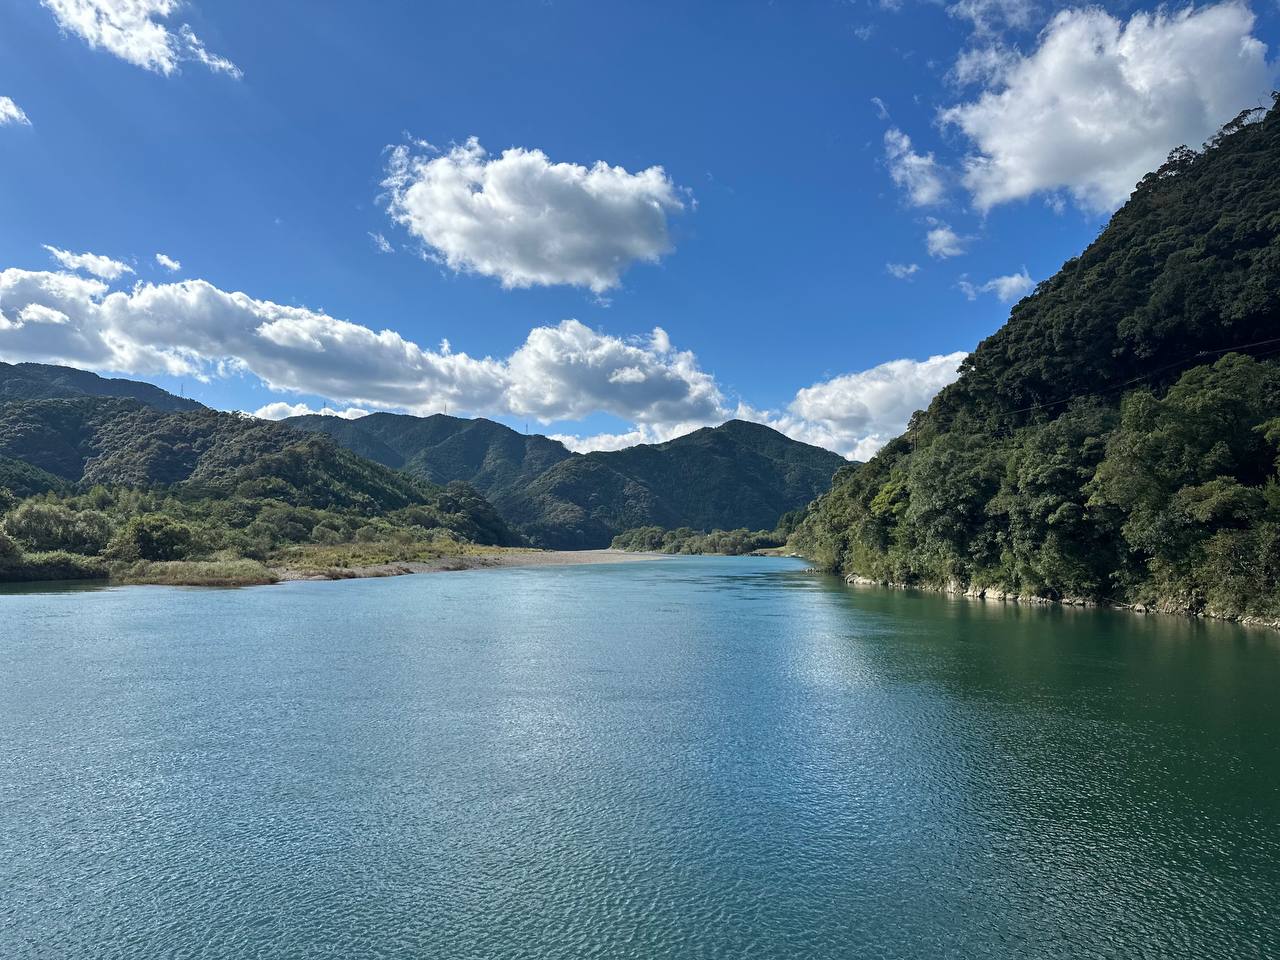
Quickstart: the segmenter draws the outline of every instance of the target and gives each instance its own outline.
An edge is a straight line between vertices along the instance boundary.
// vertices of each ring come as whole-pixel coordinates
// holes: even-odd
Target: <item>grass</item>
[[[235,587],[276,583],[278,578],[271,569],[258,561],[241,559],[235,560],[187,561],[143,561],[112,571],[112,581],[117,583],[186,586]]]
[[[427,540],[409,539],[331,544],[306,544],[286,546],[274,552],[263,562],[226,553],[202,560],[142,561],[109,565],[101,559],[64,553],[27,554],[0,559],[0,582],[51,580],[107,579],[116,584],[229,587],[270,584],[293,575],[338,579],[370,575],[379,567],[394,568],[396,564],[429,563],[441,569],[462,569],[475,565],[476,559],[505,552],[505,548],[477,546],[444,535]]]
[[[411,562],[435,562],[447,558],[464,558],[493,552],[494,548],[479,547],[448,538],[441,538],[427,541],[417,540],[408,542],[386,541],[333,544],[305,544],[286,547],[273,554],[270,561],[273,566],[305,571],[326,571]]]

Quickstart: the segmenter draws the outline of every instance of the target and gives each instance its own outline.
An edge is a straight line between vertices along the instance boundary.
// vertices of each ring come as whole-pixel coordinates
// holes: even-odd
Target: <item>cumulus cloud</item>
[[[162,253],[156,253],[154,256],[156,263],[160,266],[171,272],[175,272],[181,269],[181,262]]]
[[[331,416],[351,420],[357,419],[369,415],[370,411],[355,407],[336,409],[325,405],[318,409],[314,409],[304,402],[290,404],[284,401],[276,401],[258,408],[251,415],[261,419],[280,420],[291,417],[309,415]]]
[[[930,256],[940,259],[950,258],[963,254],[966,238],[959,236],[948,224],[937,221],[931,221],[931,228],[926,235],[926,247]]]
[[[509,376],[508,402],[513,412],[526,413],[546,420],[577,419],[602,409],[641,424],[705,423],[723,417],[724,400],[712,376],[701,370],[692,352],[675,350],[663,328],[655,328],[647,339],[629,341],[595,332],[573,319],[552,327],[533,328],[524,344],[510,356],[506,365]]]
[[[908,279],[919,272],[920,268],[918,264],[914,263],[906,264],[890,262],[886,264],[886,269],[888,273],[897,279]]]
[[[1024,297],[1036,287],[1025,267],[1018,273],[996,277],[982,284],[975,284],[963,278],[958,284],[960,288],[970,300],[975,300],[979,294],[992,293],[1002,302],[1011,303]]]
[[[1277,74],[1267,59],[1267,46],[1252,35],[1255,17],[1245,4],[1231,0],[1213,6],[1134,14],[1126,23],[1097,7],[1061,11],[1049,22],[1030,55],[1007,54],[994,73],[996,85],[973,100],[942,111],[941,122],[958,127],[971,139],[975,151],[966,159],[964,181],[980,210],[1043,191],[1067,190],[1082,208],[1103,213],[1121,204],[1144,173],[1159,166],[1173,146],[1199,144],[1242,109],[1263,101]]]
[[[64,268],[88,273],[106,280],[114,280],[124,275],[134,273],[133,269],[126,264],[106,256],[90,253],[75,253],[46,244],[44,248]]]
[[[10,98],[6,96],[0,96],[0,125],[15,124],[30,125],[30,121],[25,112]]]
[[[940,169],[932,153],[922,154],[913,150],[910,137],[897,128],[891,128],[884,134],[885,157],[890,174],[895,184],[904,189],[912,205],[921,206],[935,204],[942,199],[945,189]]]
[[[164,22],[182,5],[181,0],[42,0],[64,33],[77,35],[92,48],[100,48],[134,65],[165,75],[175,73],[180,62],[197,62],[212,70],[240,78],[241,72],[232,62],[207,50],[188,24],[179,24],[173,29]]]
[[[507,288],[564,284],[585,287],[598,294],[618,286],[625,269],[636,262],[654,263],[673,249],[668,231],[667,216],[684,209],[679,190],[659,165],[634,173],[599,161],[590,167],[569,163],[554,163],[541,151],[513,147],[494,159],[473,138],[441,155],[421,145],[397,147],[392,151],[386,181],[390,216],[426,245],[431,254],[452,269],[495,277]]]
[[[717,422],[725,416],[724,400],[712,376],[701,370],[692,353],[676,349],[660,327],[643,338],[626,339],[594,331],[574,319],[536,328],[506,359],[476,358],[447,346],[429,350],[386,328],[380,331],[302,307],[288,306],[217,288],[203,280],[138,285],[129,291],[112,291],[107,283],[66,273],[10,269],[0,271],[0,354],[7,358],[59,362],[95,369],[143,374],[160,373],[208,378],[248,373],[281,392],[333,398],[362,409],[504,413],[551,422],[602,412],[656,429],[678,424]],[[65,320],[49,323],[54,312]]]
[[[868,459],[886,443],[905,429],[913,412],[926,407],[935,394],[958,377],[958,368],[966,353],[933,356],[923,361],[904,359],[890,361],[860,372],[835,377],[798,391],[784,415],[765,419],[771,425],[796,439],[826,447],[858,461]]]
[[[702,427],[719,423],[730,415],[724,412],[714,420],[660,425],[638,425],[634,429],[617,433],[601,433],[589,435],[553,434],[549,438],[559,441],[572,451],[581,453],[618,450],[642,444],[657,444],[682,436]],[[764,423],[767,416],[755,417]]]
[[[623,338],[592,330],[574,319],[535,328],[506,358],[473,357],[442,342],[436,350],[425,348],[389,329],[378,330],[302,307],[288,306],[217,288],[203,280],[137,285],[129,291],[113,290],[105,281],[71,273],[0,269],[0,355],[8,359],[63,363],[106,372],[192,376],[203,379],[253,375],[278,392],[333,399],[317,411],[304,402],[274,401],[253,413],[269,420],[312,412],[352,418],[380,409],[426,414],[440,411],[533,418],[543,423],[578,420],[602,412],[630,424],[630,429],[590,436],[557,435],[574,450],[611,449],[642,443],[661,442],[736,415],[765,423],[801,440],[863,459],[903,428],[910,414],[953,378],[962,353],[923,361],[897,360],[802,388],[783,412],[759,411],[729,400],[691,352],[677,349],[661,327],[642,337]]]
[[[393,253],[394,249],[392,245],[382,233],[378,232],[369,232],[368,235],[378,253],[388,254]]]

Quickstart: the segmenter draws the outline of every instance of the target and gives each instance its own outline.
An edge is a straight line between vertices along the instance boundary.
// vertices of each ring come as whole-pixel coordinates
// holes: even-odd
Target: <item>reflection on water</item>
[[[1280,647],[1271,633],[1109,611],[1021,607],[842,585],[786,560],[692,558],[652,564],[486,571],[226,592],[155,589],[3,596],[0,699],[0,956],[103,956],[782,957],[1259,957],[1280,955],[1280,748],[1274,693],[1280,686]]]
[[[103,580],[66,580],[64,581],[43,581],[27,583],[8,583],[0,582],[0,598],[7,595],[40,594],[56,594],[100,591],[110,589]]]

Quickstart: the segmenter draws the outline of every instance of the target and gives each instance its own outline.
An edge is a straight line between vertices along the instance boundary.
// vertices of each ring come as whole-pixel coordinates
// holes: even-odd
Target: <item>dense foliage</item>
[[[736,556],[749,554],[759,550],[781,547],[786,541],[786,536],[778,531],[750,531],[744,528],[729,531],[715,530],[708,532],[697,531],[687,527],[669,530],[656,526],[646,526],[625,531],[614,538],[611,545],[613,549],[635,552],[653,552],[690,555],[713,554]]]
[[[828,568],[881,580],[1002,590],[1010,593],[1125,601],[1225,616],[1280,617],[1280,364],[1272,358],[1280,349],[1280,113],[1275,108],[1263,117],[1243,114],[1198,154],[1182,147],[1163,168],[1145,178],[1095,243],[1014,308],[1008,323],[966,359],[961,376],[867,465],[842,470],[830,492],[818,500],[793,537],[794,546]]]
[[[831,451],[796,442],[760,424],[732,421],[658,445],[640,445],[618,451],[575,454],[548,437],[522,434],[489,420],[467,420],[439,415],[423,418],[390,414],[376,414],[353,421],[317,416],[294,418],[287,424],[326,433],[354,452],[434,482],[465,480],[482,492],[508,521],[535,544],[564,549],[605,546],[619,532],[639,526],[714,528],[775,526],[781,514],[802,507],[829,487],[832,473],[846,462]]]
[[[5,538],[0,550],[0,579],[29,579],[106,574],[107,566],[192,560],[267,560],[289,546],[301,544],[456,542],[507,544],[516,540],[489,503],[466,484],[431,485],[357,456],[324,437],[299,433],[281,425],[203,409],[168,413],[132,400],[81,397],[0,404],[0,526]]]

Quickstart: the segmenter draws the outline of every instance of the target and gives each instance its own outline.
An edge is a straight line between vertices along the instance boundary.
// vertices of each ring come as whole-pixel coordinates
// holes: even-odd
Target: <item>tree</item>
[[[193,538],[191,527],[162,515],[151,514],[131,518],[112,540],[106,552],[110,559],[126,561],[167,561],[183,559],[188,554]]]

